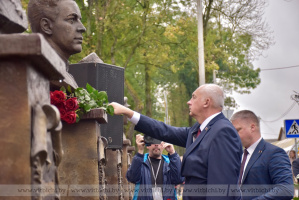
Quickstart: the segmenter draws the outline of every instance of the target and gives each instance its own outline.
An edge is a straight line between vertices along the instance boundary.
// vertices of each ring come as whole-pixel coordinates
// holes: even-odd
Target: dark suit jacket
[[[298,158],[294,160],[292,164],[293,171],[293,175],[296,177],[299,173],[299,158]]]
[[[252,155],[246,167],[241,187],[242,192],[243,200],[262,199],[270,199],[289,200],[293,198],[294,188],[290,162],[286,152],[282,149],[267,142],[262,139],[259,143]]]
[[[167,125],[163,122],[157,121],[143,115],[142,114],[139,121],[134,130],[144,133],[153,137],[179,146],[186,147],[186,151],[183,157],[181,172],[181,175],[185,177],[184,194],[183,192],[184,199],[209,200],[213,199],[230,200],[237,198],[228,190],[230,185],[236,185],[238,181],[242,152],[242,147],[239,135],[229,120],[227,120],[222,113],[212,119],[196,140],[193,143],[193,134],[197,132],[200,126],[197,122],[193,127],[174,127]]]

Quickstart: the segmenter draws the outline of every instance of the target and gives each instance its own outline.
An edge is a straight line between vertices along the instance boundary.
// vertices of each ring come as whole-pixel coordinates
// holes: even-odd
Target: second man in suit
[[[231,118],[232,123],[235,127],[239,134],[244,148],[244,151],[240,173],[239,182],[242,193],[242,200],[268,200],[273,199],[278,200],[289,200],[293,198],[294,188],[290,162],[286,152],[282,149],[267,142],[261,137],[259,121],[258,117],[251,111],[247,110],[243,110],[234,114]]]

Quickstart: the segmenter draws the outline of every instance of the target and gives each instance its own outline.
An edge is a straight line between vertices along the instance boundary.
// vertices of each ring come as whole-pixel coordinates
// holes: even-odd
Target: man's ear
[[[208,107],[210,105],[211,101],[211,99],[210,98],[206,98],[204,103],[204,107]]]
[[[53,26],[51,20],[47,18],[42,18],[40,21],[41,31],[49,35],[52,35],[52,30]]]
[[[253,123],[252,124],[251,122],[250,127],[253,132],[256,130],[256,125]]]

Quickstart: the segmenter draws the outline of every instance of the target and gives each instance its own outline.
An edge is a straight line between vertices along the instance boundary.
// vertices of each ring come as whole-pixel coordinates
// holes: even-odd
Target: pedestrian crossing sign
[[[286,120],[284,121],[285,129],[286,137],[289,138],[295,138],[299,137],[299,119],[293,119],[291,120]]]

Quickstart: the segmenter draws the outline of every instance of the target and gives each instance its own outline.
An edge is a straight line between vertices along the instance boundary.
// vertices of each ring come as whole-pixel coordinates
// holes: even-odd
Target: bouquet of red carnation
[[[51,104],[55,105],[58,109],[60,111],[61,119],[62,120],[70,124],[78,122],[83,114],[90,112],[91,109],[100,108],[106,111],[108,114],[113,115],[114,111],[113,106],[109,105],[107,93],[104,91],[98,91],[87,83],[86,89],[80,88],[76,88],[73,93],[70,87],[67,87],[69,95],[66,94],[66,90],[63,86],[60,90],[56,90],[50,93]]]
[[[76,97],[67,97],[67,95],[62,91],[54,90],[56,91],[50,92],[50,94],[51,104],[55,105],[58,109],[60,113],[61,117],[61,121],[62,120],[70,124],[75,123],[77,114],[76,113],[79,109],[79,105]]]

